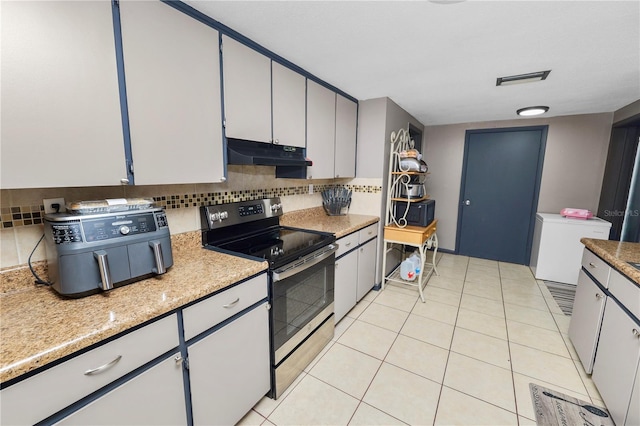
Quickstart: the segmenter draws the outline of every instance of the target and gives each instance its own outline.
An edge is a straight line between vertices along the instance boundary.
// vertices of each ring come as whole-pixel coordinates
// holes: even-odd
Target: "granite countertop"
[[[165,274],[106,292],[78,299],[62,298],[51,288],[35,285],[27,267],[25,271],[14,271],[6,276],[11,291],[0,293],[0,333],[0,382],[4,382],[145,322],[267,269],[267,262],[260,262],[202,249],[200,231],[171,237],[174,264]],[[15,284],[17,280],[26,283],[22,288]]]
[[[379,221],[379,217],[375,216],[352,214],[341,216],[328,216],[322,207],[318,207],[284,214],[280,220],[280,225],[331,233],[338,238],[342,237]]]
[[[10,380],[160,316],[251,276],[267,270],[267,262],[256,261],[208,250],[202,248],[200,231],[171,236],[174,265],[164,274],[106,292],[78,299],[62,298],[51,288],[33,285],[33,277],[27,267],[0,270],[0,383]],[[378,221],[378,217],[357,215],[339,216],[327,216],[321,207],[284,214],[281,218],[282,225],[335,233],[338,238]],[[37,273],[46,279],[46,261],[34,265]]]
[[[629,278],[640,287],[640,271],[627,263],[628,262],[640,263],[640,243],[623,242],[615,241],[583,238],[580,240],[585,246],[585,247],[604,260],[614,268]]]

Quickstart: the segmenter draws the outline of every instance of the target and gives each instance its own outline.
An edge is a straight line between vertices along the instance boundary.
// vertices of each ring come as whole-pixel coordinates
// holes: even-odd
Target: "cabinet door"
[[[612,298],[607,299],[593,370],[592,378],[615,423],[619,425],[625,424],[625,419],[631,399],[631,395],[640,355],[640,340],[637,335],[640,327],[633,319],[624,312]]]
[[[172,356],[113,390],[67,417],[57,424],[66,425],[174,425],[187,424],[182,368],[182,364],[174,359],[181,354],[175,352]]]
[[[355,177],[356,148],[357,110],[357,104],[336,93],[336,113],[335,148],[335,178],[351,177]]]
[[[189,368],[194,425],[231,425],[240,420],[270,389],[270,367],[268,317],[267,303],[257,307],[201,340],[188,347]]]
[[[2,114],[1,131],[2,149],[0,178],[3,188],[64,187],[106,185],[120,185],[120,180],[127,177],[125,159],[112,19],[111,1],[74,2],[12,1],[2,3],[1,23],[2,51]]]
[[[631,401],[629,407],[626,420],[626,425],[640,425],[640,361],[639,363],[636,372],[634,385],[631,397]]]
[[[276,62],[272,62],[272,86],[273,142],[276,144],[305,148],[306,144],[306,140],[305,136],[306,132],[305,118],[306,98],[306,81],[305,77]]]
[[[597,344],[605,301],[605,293],[587,276],[583,270],[580,269],[574,302],[574,306],[569,329],[569,336],[584,367],[587,373],[591,373]]]
[[[310,80],[307,80],[307,156],[312,160],[313,165],[307,168],[307,172],[308,178],[318,179],[327,178],[334,178],[335,128],[335,110],[336,94],[328,89]]]
[[[335,261],[335,268],[334,307],[335,323],[339,321],[356,305],[356,299],[358,275],[358,251],[356,250]]]
[[[224,170],[222,139],[219,52],[218,48],[219,40],[217,31],[161,2],[120,2],[126,86],[135,183],[139,185],[219,182],[223,180]]]
[[[359,248],[358,265],[357,293],[356,295],[357,301],[361,300],[373,287],[375,283],[376,261],[376,250],[377,238],[370,241]]]
[[[225,133],[227,137],[267,143],[271,142],[271,60],[267,57],[248,47],[228,37],[223,35],[222,41],[225,125]]]

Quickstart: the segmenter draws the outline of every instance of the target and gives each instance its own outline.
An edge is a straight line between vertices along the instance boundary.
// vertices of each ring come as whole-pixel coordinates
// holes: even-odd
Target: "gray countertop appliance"
[[[173,263],[170,234],[165,211],[161,208],[145,208],[147,209],[82,215],[62,213],[45,215],[45,239],[46,243],[49,279],[54,290],[64,296],[77,298],[108,290],[155,275],[163,274]]]

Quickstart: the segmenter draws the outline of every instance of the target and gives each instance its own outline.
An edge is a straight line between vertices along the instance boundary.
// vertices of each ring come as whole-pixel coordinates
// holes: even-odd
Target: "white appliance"
[[[537,213],[530,263],[531,269],[537,279],[566,283],[576,285],[578,280],[584,246],[580,242],[580,238],[590,238],[608,240],[611,223],[602,219],[595,217],[588,219],[565,218],[559,214]]]

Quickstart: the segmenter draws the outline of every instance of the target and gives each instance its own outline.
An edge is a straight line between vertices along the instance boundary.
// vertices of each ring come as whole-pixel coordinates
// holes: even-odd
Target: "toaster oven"
[[[431,224],[435,217],[435,200],[431,199],[418,202],[405,202],[399,201],[395,202],[394,212],[394,216],[397,221],[404,217],[407,221],[407,225],[425,227]]]

